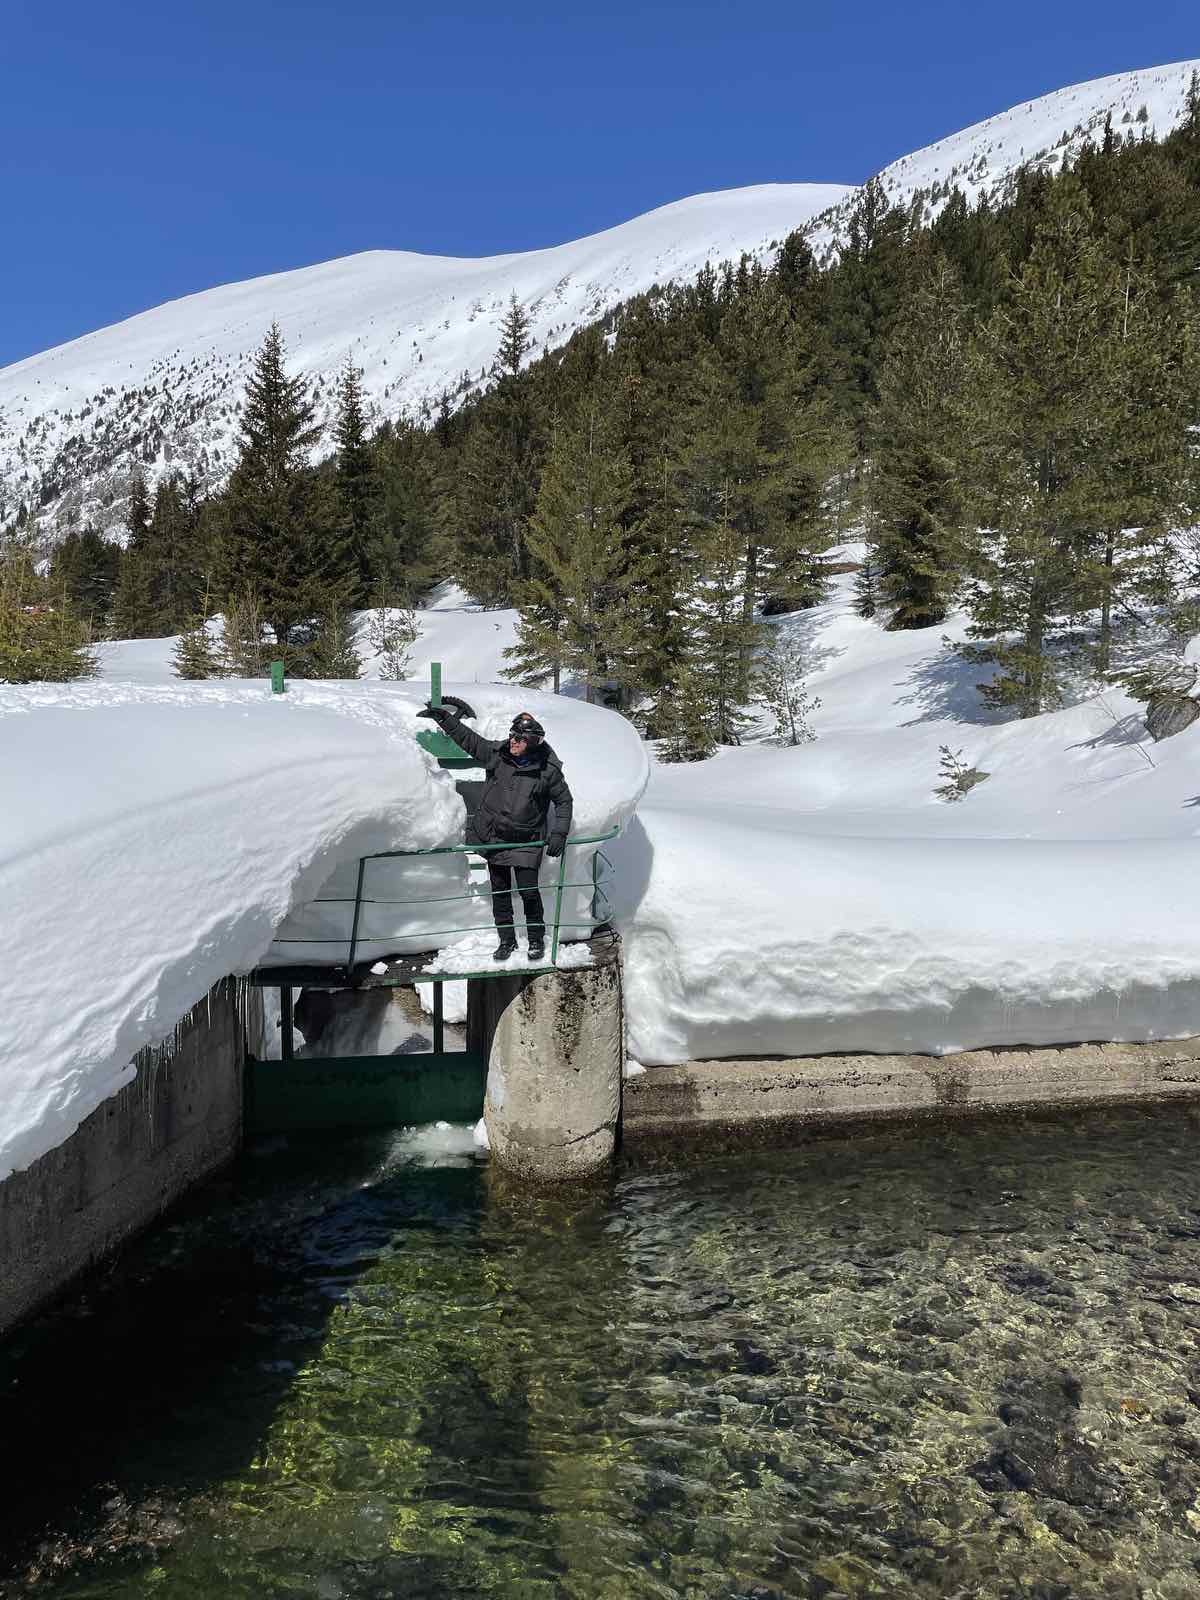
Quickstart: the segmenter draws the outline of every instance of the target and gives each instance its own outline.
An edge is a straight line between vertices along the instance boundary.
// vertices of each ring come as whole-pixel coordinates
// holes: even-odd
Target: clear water
[[[66,1307],[0,1348],[0,1428],[5,1464],[0,1594],[207,1600],[268,1596],[345,1600],[392,1596],[730,1600],[784,1596],[1182,1597],[1200,1595],[1200,1179],[1197,1115],[1179,1109],[845,1142],[705,1164],[627,1166],[607,1184],[565,1200],[516,1200],[465,1155],[433,1169],[413,1164],[413,1146],[385,1138],[262,1153]]]

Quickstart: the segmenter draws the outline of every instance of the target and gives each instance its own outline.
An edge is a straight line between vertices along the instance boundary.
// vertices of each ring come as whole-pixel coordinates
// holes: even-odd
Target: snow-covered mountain
[[[281,323],[294,365],[311,379],[322,416],[331,411],[335,373],[348,355],[363,370],[365,388],[378,419],[415,411],[447,390],[456,395],[479,383],[496,352],[500,320],[513,293],[530,312],[534,355],[565,341],[574,330],[652,284],[693,279],[703,266],[747,253],[766,258],[789,232],[806,226],[819,254],[834,250],[857,191],[838,184],[765,185],[683,199],[589,238],[534,252],[467,260],[379,250],[189,295],[0,371],[0,480],[10,500],[44,509],[48,526],[66,528],[86,517],[102,528],[119,525],[131,467],[141,465],[151,479],[172,468],[194,471],[208,486],[220,482],[230,466],[240,398],[252,355],[273,318]],[[1181,120],[1195,61],[1103,78],[1027,102],[892,164],[879,175],[893,203],[907,203],[918,193],[932,216],[954,185],[972,197],[997,191],[1027,161],[1053,167],[1100,134],[1109,115],[1119,131],[1165,133]]]
[[[141,464],[151,479],[164,469],[194,470],[208,484],[223,478],[230,464],[239,403],[253,355],[273,319],[281,323],[293,366],[312,378],[320,416],[332,412],[336,371],[349,356],[364,373],[364,387],[378,417],[393,417],[479,382],[496,354],[501,320],[514,293],[530,315],[533,356],[568,338],[573,331],[656,283],[694,278],[704,265],[750,253],[766,257],[782,239],[848,193],[844,185],[763,185],[682,200],[580,241],[532,252],[468,260],[379,250],[206,291],[161,306],[0,371],[0,482],[28,504],[42,504],[65,525],[84,511],[101,527],[119,520],[131,466]]]
[[[925,202],[925,221],[934,219],[954,188],[961,190],[970,203],[1000,194],[1008,181],[1022,166],[1033,165],[1053,173],[1089,143],[1099,143],[1109,116],[1116,134],[1164,136],[1183,121],[1192,74],[1200,71],[1200,59],[1115,75],[1071,86],[1023,103],[890,164],[878,175],[891,204],[909,205],[917,194]],[[810,231],[818,255],[834,243],[847,222],[855,190],[815,221]]]

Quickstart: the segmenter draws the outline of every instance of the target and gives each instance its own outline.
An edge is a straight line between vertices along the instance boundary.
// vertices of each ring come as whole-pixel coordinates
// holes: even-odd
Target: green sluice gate
[[[341,1057],[264,1061],[251,1058],[246,1066],[245,1127],[247,1135],[321,1130],[401,1127],[437,1122],[476,1122],[482,1116],[488,1065],[481,1055],[470,1050],[383,1057]]]

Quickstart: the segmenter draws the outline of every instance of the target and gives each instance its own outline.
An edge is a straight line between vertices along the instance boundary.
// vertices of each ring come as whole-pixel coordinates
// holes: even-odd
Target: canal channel
[[[692,1600],[849,1596],[1162,1597],[1200,1596],[1200,1119],[1174,1106],[1052,1119],[1019,1118],[681,1163],[664,1152],[623,1162],[604,1182],[553,1198],[511,1194],[477,1154],[468,1128],[262,1143],[65,1302],[0,1345],[0,1431],[6,1460],[0,1522],[0,1595],[175,1600],[381,1600],[391,1596]]]

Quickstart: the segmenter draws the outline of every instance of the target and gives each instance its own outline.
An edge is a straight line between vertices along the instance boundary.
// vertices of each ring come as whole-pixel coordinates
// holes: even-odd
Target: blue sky
[[[402,0],[156,0],[152,3],[4,0],[0,125],[0,365],[197,289],[377,247],[470,255],[533,248],[584,235],[686,194],[768,181],[860,181],[892,159],[1017,102],[1075,81],[1200,55],[1195,0],[1003,0],[988,8],[965,0],[792,0],[788,3],[605,4],[417,4]]]

